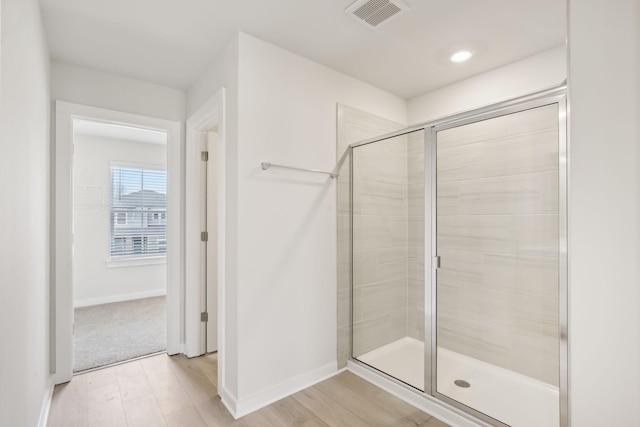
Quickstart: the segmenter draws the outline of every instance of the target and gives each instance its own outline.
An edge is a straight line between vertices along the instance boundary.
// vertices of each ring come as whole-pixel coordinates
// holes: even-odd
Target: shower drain
[[[464,380],[461,380],[459,379],[454,381],[454,384],[459,387],[464,388],[468,388],[470,387],[470,383]]]

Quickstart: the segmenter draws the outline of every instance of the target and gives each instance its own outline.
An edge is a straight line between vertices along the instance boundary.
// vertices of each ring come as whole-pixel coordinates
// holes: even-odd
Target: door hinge
[[[440,256],[435,256],[433,257],[432,258],[432,269],[439,269],[441,266],[441,260]]]
[[[208,242],[208,233],[207,231],[203,231],[202,233],[201,231],[201,241],[206,242]]]
[[[202,151],[201,154],[201,160],[207,162],[209,158],[209,154],[208,151]]]
[[[201,312],[201,317],[200,315],[201,321],[202,322],[208,322],[208,312]]]

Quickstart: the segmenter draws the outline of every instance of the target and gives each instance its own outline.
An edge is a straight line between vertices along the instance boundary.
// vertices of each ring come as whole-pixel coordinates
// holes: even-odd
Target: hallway
[[[54,393],[48,425],[54,427],[115,426],[140,426],[144,427],[167,426],[258,427],[317,426],[346,427],[399,426],[447,427],[447,425],[348,372],[347,371],[235,421],[217,397],[217,354],[190,359],[180,355],[170,357],[163,354],[75,376],[70,383],[56,386]]]

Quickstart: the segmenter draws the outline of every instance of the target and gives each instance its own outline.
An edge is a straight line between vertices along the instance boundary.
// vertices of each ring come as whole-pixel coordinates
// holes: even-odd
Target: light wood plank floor
[[[404,426],[443,427],[447,425],[350,373],[345,372],[237,420],[233,419],[217,396],[217,356],[213,354],[191,359],[181,356],[159,355],[75,376],[71,382],[55,387],[49,419],[48,427],[122,426],[249,427],[323,426],[338,427]]]

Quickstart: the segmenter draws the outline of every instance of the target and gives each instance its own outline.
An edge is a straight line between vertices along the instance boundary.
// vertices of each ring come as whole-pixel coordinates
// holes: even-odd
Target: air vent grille
[[[352,13],[361,19],[366,20],[367,17],[375,13],[386,6],[390,5],[389,0],[369,0],[361,6]]]
[[[399,0],[358,0],[344,11],[358,21],[371,28],[376,28],[381,24],[400,14],[402,12],[408,9],[408,5]]]

